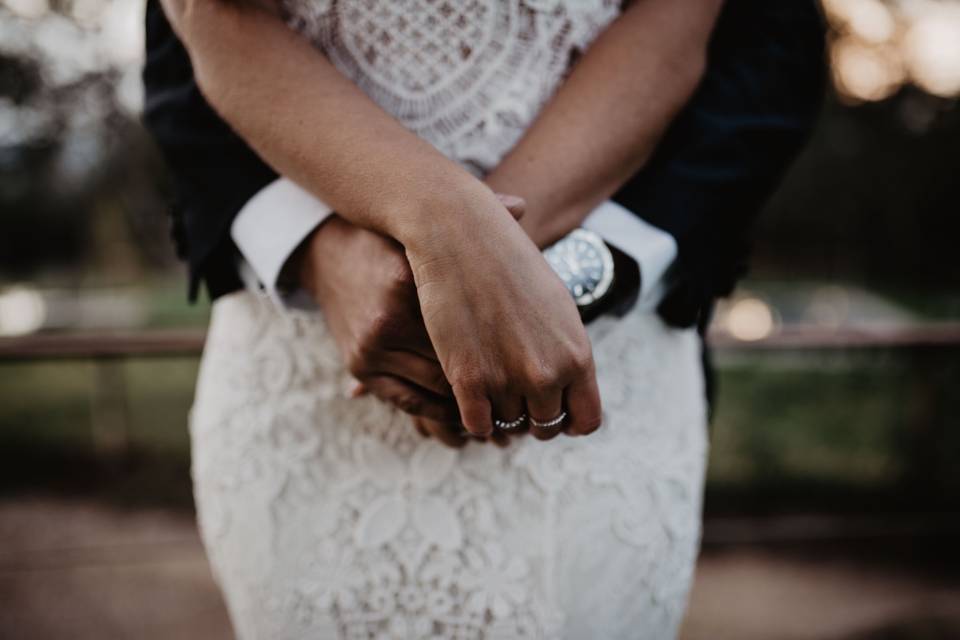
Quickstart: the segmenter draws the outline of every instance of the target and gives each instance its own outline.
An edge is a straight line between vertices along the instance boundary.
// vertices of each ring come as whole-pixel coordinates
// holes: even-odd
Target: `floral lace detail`
[[[619,0],[282,0],[290,24],[317,45],[340,71],[357,84],[383,108],[448,156],[480,175],[489,170],[513,147],[561,82],[575,56],[586,49],[596,36],[619,14]]]
[[[320,315],[281,312],[257,295],[242,291],[216,301],[191,421],[195,489],[202,534],[240,637],[378,639],[673,638],[683,612],[698,543],[700,502],[706,454],[705,411],[697,339],[693,332],[669,330],[653,315],[636,312],[620,320],[601,319],[590,326],[606,418],[604,426],[592,436],[540,442],[525,436],[506,449],[475,443],[457,451],[420,436],[405,417],[371,398],[349,399],[344,392],[349,380]]]
[[[602,429],[586,438],[518,439],[506,449],[475,443],[456,451],[421,437],[405,417],[372,398],[347,399],[349,381],[321,315],[279,311],[264,299],[244,291],[216,301],[191,418],[194,484],[202,535],[240,638],[446,639],[669,638],[676,634],[690,583],[699,534],[699,514],[706,452],[705,415],[698,341],[693,331],[669,331],[655,316],[636,312],[622,319],[600,319],[589,326],[606,416]],[[290,24],[317,45],[341,71],[406,126],[478,175],[492,168],[517,141],[562,80],[572,61],[619,13],[619,0],[283,0]]]

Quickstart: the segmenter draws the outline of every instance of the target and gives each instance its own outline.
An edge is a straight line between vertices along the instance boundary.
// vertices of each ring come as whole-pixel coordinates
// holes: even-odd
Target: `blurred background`
[[[759,220],[752,274],[717,312],[711,334],[719,375],[706,503],[704,545],[684,638],[960,639],[960,430],[960,125],[960,0],[823,0],[830,32],[831,90],[809,145]],[[0,0],[0,624],[1,638],[229,638],[226,616],[201,551],[193,523],[186,424],[208,305],[187,305],[184,269],[173,254],[166,211],[169,189],[157,154],[140,124],[143,3],[137,0]]]

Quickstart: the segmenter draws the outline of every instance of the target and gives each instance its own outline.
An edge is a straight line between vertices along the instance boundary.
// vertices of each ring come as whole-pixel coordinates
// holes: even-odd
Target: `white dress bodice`
[[[334,65],[390,114],[449,157],[479,175],[493,168],[518,140],[560,84],[573,61],[619,13],[620,0],[282,0],[290,24],[322,50]]]

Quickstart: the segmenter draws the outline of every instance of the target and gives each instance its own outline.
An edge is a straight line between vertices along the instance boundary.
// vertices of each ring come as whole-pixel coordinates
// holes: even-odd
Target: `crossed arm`
[[[303,39],[284,26],[269,10],[269,0],[248,0],[247,4],[220,0],[163,0],[162,5],[189,50],[198,84],[217,111],[278,171],[306,187],[351,221],[399,240],[421,237],[424,200],[472,198],[475,184],[464,178],[463,171],[384,112]],[[523,226],[538,245],[545,246],[578,225],[589,211],[620,188],[649,158],[665,130],[693,93],[704,72],[708,40],[724,0],[699,0],[695,4],[663,0],[635,0],[594,42],[512,152],[484,180],[496,191],[523,196],[528,206]]]
[[[315,50],[263,9],[214,1],[165,0],[164,7],[190,53],[198,83],[213,106],[276,169],[311,190],[351,222],[400,241],[413,270],[424,318],[444,375],[452,385],[465,426],[476,435],[489,434],[491,409],[508,418],[526,409],[541,420],[558,414],[564,397],[572,418],[570,433],[587,433],[599,426],[599,403],[589,346],[567,294],[544,265],[530,240],[518,233],[515,224],[489,190],[382,111]],[[721,0],[706,0],[683,11],[670,0],[639,0],[596,41],[520,143],[486,181],[492,188],[525,196],[529,210],[522,223],[530,239],[543,246],[577,225],[591,208],[617,190],[648,158],[664,129],[693,92],[703,69],[707,41]],[[472,351],[458,341],[467,332],[489,338]],[[448,283],[471,283],[470,291],[456,291]],[[534,310],[521,316],[515,310],[522,306]]]

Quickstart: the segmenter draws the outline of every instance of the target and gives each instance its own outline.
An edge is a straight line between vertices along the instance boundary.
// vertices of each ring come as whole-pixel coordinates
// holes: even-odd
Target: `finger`
[[[483,437],[489,436],[493,430],[490,401],[478,392],[454,385],[453,389],[459,410],[462,425],[472,435]]]
[[[438,395],[452,398],[452,390],[439,363],[409,351],[388,350],[379,354],[375,367],[377,374],[385,374],[411,382]]]
[[[390,322],[378,330],[373,341],[377,357],[387,351],[397,351],[413,353],[432,361],[439,361],[424,323],[419,299],[415,287],[411,286],[408,291],[395,293],[398,297],[393,301],[398,307],[398,316],[394,322]],[[367,350],[367,355],[372,350]]]
[[[526,210],[526,203],[524,199],[518,196],[498,193],[494,194],[517,221],[522,218]]]
[[[387,375],[375,375],[363,379],[367,389],[381,400],[408,414],[441,421],[454,422],[459,421],[459,414],[456,404],[452,399],[439,396],[403,380]]]
[[[589,373],[567,387],[565,395],[568,416],[565,427],[565,432],[571,435],[587,435],[594,432],[602,425],[602,408],[599,391],[594,371],[590,369]]]
[[[563,394],[560,388],[543,389],[538,393],[528,395],[526,399],[527,411],[530,418],[529,432],[539,440],[549,440],[562,432],[562,428],[539,427],[534,424],[533,419],[542,423],[553,420],[561,414]]]
[[[446,445],[457,448],[463,447],[468,441],[469,437],[465,435],[459,422],[446,422],[420,418],[418,420],[423,428],[432,436],[436,438],[441,442]]]
[[[524,420],[515,428],[503,426],[498,426],[497,420],[507,423],[515,422],[519,419],[524,417],[526,413],[522,396],[515,394],[503,394],[493,399],[492,404],[494,408],[494,434],[501,434],[505,436],[519,435],[526,432],[528,420]]]
[[[510,445],[512,436],[495,428],[488,440],[497,446],[503,448],[504,448]]]
[[[410,419],[419,434],[427,438],[431,437],[430,433],[422,423],[423,418],[415,417],[415,416]]]
[[[374,360],[379,361],[384,353],[392,351],[412,353],[431,361],[437,362],[438,358],[423,322],[419,301],[414,289],[410,295],[410,299],[406,301],[407,307],[407,313],[411,321],[393,329],[382,332],[375,341],[376,347]],[[370,364],[376,365],[377,361]]]

